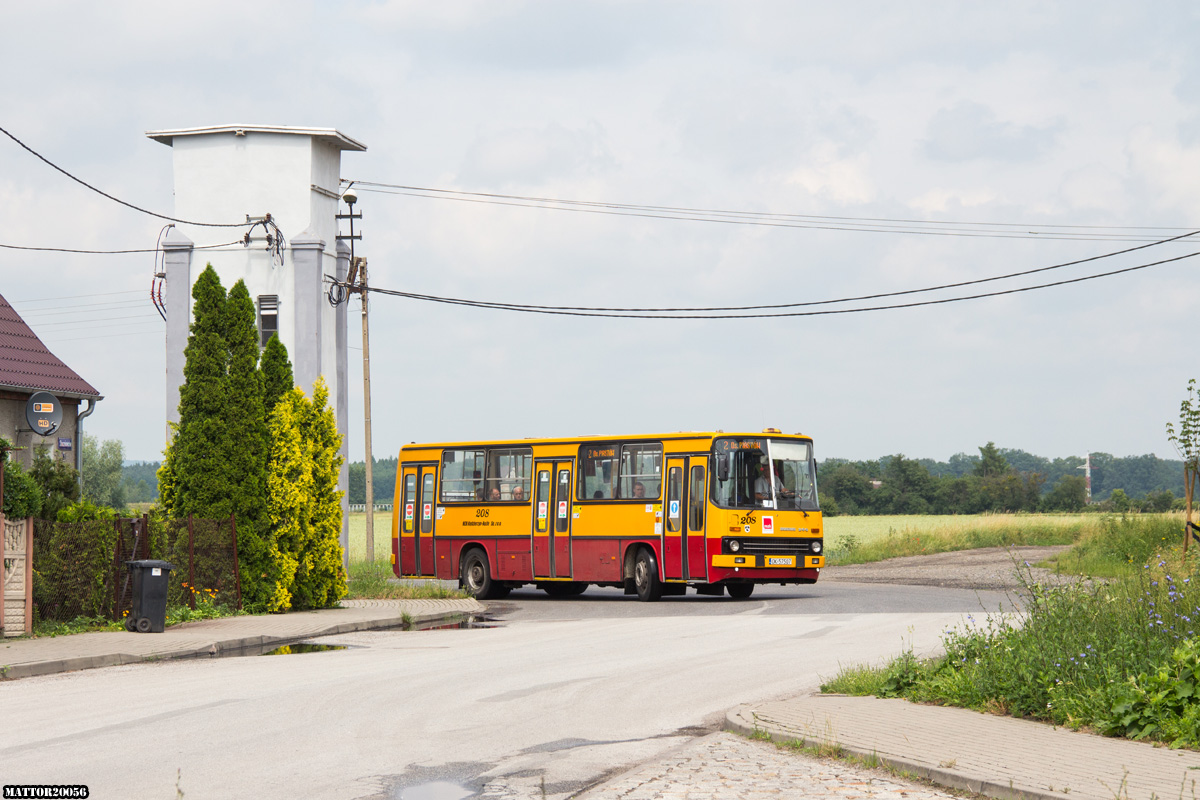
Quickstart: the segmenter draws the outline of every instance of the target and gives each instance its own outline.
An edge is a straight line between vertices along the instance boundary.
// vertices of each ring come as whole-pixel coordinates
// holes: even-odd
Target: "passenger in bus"
[[[517,501],[524,501],[524,496],[523,487],[519,485],[512,490],[512,500]]]
[[[646,496],[646,492],[644,484],[639,481],[635,481],[633,485],[633,499],[644,499]]]
[[[593,492],[592,499],[604,499],[604,493],[602,489],[598,489]]]
[[[499,501],[501,498],[501,493],[499,488],[493,487],[490,492],[489,497],[489,501]]]

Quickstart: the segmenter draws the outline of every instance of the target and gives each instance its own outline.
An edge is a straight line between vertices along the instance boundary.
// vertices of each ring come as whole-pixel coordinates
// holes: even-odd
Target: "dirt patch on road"
[[[1001,590],[1020,588],[1021,584],[1017,571],[1029,571],[1033,581],[1043,583],[1072,583],[1076,578],[1057,575],[1046,569],[1031,566],[1066,550],[1070,546],[1043,546],[1039,547],[997,547],[897,558],[872,563],[826,567],[821,573],[820,581],[922,585],[952,588]]]

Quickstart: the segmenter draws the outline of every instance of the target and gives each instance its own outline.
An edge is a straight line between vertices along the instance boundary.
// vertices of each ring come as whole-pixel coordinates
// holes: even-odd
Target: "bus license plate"
[[[788,556],[768,556],[767,561],[767,566],[794,566],[794,557]]]

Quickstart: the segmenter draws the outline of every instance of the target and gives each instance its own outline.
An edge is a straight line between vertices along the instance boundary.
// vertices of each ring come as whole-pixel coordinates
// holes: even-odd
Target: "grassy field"
[[[842,516],[824,519],[827,556],[831,564],[863,563],[897,557],[994,546],[1031,545],[1066,545],[1086,541],[1127,540],[1125,517],[1091,513],[1087,514],[997,514],[954,516]],[[1129,518],[1153,523],[1161,529],[1163,544],[1169,543],[1170,531],[1177,529],[1182,537],[1183,515],[1178,513],[1133,515]],[[1072,567],[1086,573],[1088,564],[1079,562]],[[1107,569],[1113,559],[1105,558],[1097,566]],[[1135,556],[1142,557],[1140,548],[1134,547]]]
[[[366,561],[366,512],[349,512],[349,559],[352,563]],[[391,552],[391,512],[376,511],[374,515],[374,553],[376,560],[389,560]]]
[[[863,546],[892,537],[926,534],[937,535],[958,534],[972,530],[1005,530],[1017,527],[1036,527],[1052,530],[1073,529],[1080,524],[1095,520],[1098,515],[1068,514],[987,514],[983,515],[902,515],[825,517],[824,522],[826,544],[837,548],[839,539],[852,536]]]

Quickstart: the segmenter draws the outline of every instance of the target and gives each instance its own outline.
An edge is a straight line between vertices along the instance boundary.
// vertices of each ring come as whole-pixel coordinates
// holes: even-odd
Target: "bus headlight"
[[[741,548],[741,543],[737,540],[730,540],[728,544],[729,550],[734,553],[740,552]]]
[[[813,541],[811,544],[811,552],[814,554],[820,554],[822,551],[822,541]]]

